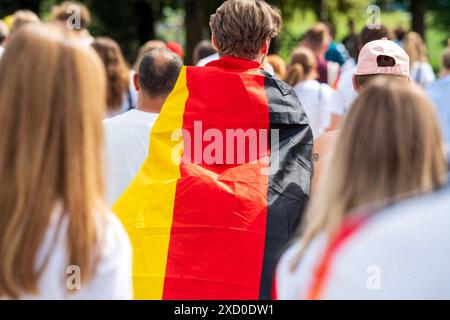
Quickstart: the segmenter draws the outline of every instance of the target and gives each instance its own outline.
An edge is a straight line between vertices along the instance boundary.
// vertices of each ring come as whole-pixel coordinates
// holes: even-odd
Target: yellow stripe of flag
[[[149,150],[149,155],[133,182],[113,207],[113,211],[119,216],[127,231],[133,246],[133,280],[135,299],[162,299],[169,244],[177,182],[180,177],[180,164],[183,148],[181,129],[183,125],[183,116],[189,93],[186,84],[186,68],[183,68],[173,91],[164,104],[161,115],[155,123],[151,132]]]

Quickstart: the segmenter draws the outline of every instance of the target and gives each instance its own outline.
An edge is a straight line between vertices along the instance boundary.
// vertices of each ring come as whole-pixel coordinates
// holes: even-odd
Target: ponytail
[[[303,66],[299,63],[294,63],[296,64],[291,65],[287,68],[287,72],[284,81],[288,84],[293,87],[294,86],[305,79],[305,71]]]
[[[291,86],[294,86],[298,83],[305,80],[309,74],[313,71],[317,64],[317,61],[312,51],[306,48],[302,47],[295,50],[292,55],[290,61],[290,65],[288,66],[286,75],[284,81]]]

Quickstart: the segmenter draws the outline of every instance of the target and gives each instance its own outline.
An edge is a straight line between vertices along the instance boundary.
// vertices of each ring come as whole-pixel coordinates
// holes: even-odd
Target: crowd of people
[[[281,11],[261,0],[227,0],[210,16],[212,39],[199,42],[192,55],[195,66],[183,66],[184,51],[180,44],[153,39],[143,44],[131,65],[127,62],[117,41],[107,37],[94,37],[90,33],[91,14],[81,3],[65,2],[52,8],[49,21],[43,22],[35,13],[22,9],[0,23],[0,263],[0,299],[348,299],[449,299],[450,259],[446,258],[450,243],[450,189],[448,185],[450,138],[450,46],[444,51],[438,78],[428,60],[426,44],[418,33],[382,26],[357,31],[354,20],[348,20],[349,34],[339,44],[332,24],[319,22],[306,31],[287,60],[269,51],[282,26]],[[80,8],[79,27],[69,28],[72,5]],[[228,142],[230,129],[235,140]]]

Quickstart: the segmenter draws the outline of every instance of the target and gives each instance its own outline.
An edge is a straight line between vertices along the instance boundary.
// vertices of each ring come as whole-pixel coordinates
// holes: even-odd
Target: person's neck
[[[245,60],[258,63],[261,64],[263,63],[266,57],[266,55],[259,55],[253,59],[238,57],[234,57],[236,58]],[[221,55],[218,57],[222,58],[227,57],[227,55]],[[232,55],[231,57],[233,57]]]
[[[151,113],[160,113],[166,99],[165,97],[150,97],[140,94],[138,98],[136,109],[140,111]]]

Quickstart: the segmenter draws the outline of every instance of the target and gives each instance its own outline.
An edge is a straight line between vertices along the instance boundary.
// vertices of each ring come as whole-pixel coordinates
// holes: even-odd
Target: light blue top
[[[433,102],[437,110],[442,129],[447,151],[450,151],[450,75],[435,81],[428,86],[426,90],[429,97]]]

